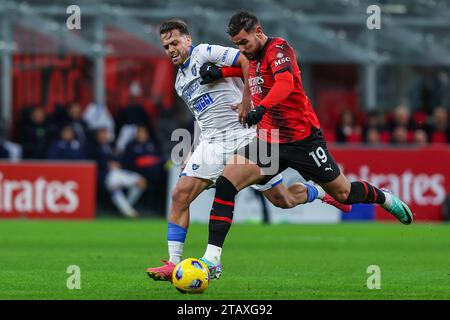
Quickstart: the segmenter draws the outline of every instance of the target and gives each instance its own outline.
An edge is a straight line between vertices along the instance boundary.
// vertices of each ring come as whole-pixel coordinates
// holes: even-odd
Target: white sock
[[[145,189],[135,186],[134,186],[130,188],[127,199],[128,199],[128,201],[132,206],[137,203]]]
[[[128,202],[122,190],[115,190],[112,195],[112,201],[123,215],[128,215],[129,212],[134,210]]]
[[[384,203],[381,206],[386,209],[387,209],[391,208],[392,204],[392,198],[390,193],[383,191],[384,194],[386,199]]]
[[[175,265],[182,261],[181,260],[181,259],[183,251],[184,243],[176,241],[168,241],[169,261],[175,264]]]
[[[325,193],[324,189],[320,186],[316,184],[311,184],[318,190],[318,194],[317,198],[322,200],[325,196],[326,193]]]
[[[220,263],[220,259],[222,251],[222,248],[214,245],[208,244],[207,247],[206,251],[204,255],[204,258],[208,261],[216,265]]]

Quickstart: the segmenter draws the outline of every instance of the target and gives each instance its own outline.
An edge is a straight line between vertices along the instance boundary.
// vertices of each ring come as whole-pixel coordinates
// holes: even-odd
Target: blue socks
[[[306,203],[311,202],[313,202],[318,197],[319,191],[315,186],[311,184],[306,183],[304,184],[307,189],[307,199]]]
[[[175,241],[183,243],[185,242],[186,234],[187,234],[187,230],[180,226],[170,222],[168,223],[168,227],[167,240],[170,241]]]

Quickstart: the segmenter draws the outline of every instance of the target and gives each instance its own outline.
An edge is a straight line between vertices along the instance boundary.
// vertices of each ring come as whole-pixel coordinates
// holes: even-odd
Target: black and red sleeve
[[[273,76],[283,72],[288,71],[292,74],[294,73],[293,63],[296,63],[295,54],[293,48],[286,42],[282,42],[284,43],[276,44],[272,45],[267,52],[267,57]]]
[[[294,89],[294,80],[292,63],[296,62],[294,50],[286,43],[272,45],[267,52],[267,58],[275,81],[273,86],[265,97],[261,102],[260,105],[264,106],[266,109],[278,104],[288,97]]]

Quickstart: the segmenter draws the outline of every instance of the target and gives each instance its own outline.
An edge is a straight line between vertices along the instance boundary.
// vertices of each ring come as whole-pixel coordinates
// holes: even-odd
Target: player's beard
[[[173,63],[179,66],[182,66],[186,60],[189,56],[190,49],[186,50],[183,50],[179,52],[178,51],[178,55],[175,62],[173,58],[171,58]]]
[[[257,48],[254,52],[248,52],[244,54],[248,60],[256,60],[259,56],[263,48],[263,46],[258,40],[256,44]]]
[[[254,55],[250,53],[244,53],[244,56],[249,60],[254,60]]]
[[[260,50],[258,48],[255,52],[251,52],[251,53],[248,52],[244,54],[248,60],[256,60],[256,59],[259,54]]]

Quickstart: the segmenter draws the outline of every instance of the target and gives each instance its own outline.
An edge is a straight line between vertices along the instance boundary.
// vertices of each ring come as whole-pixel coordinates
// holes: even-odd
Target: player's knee
[[[172,192],[171,196],[172,200],[172,203],[175,208],[184,208],[189,206],[189,191],[185,189],[179,188],[175,188]]]

